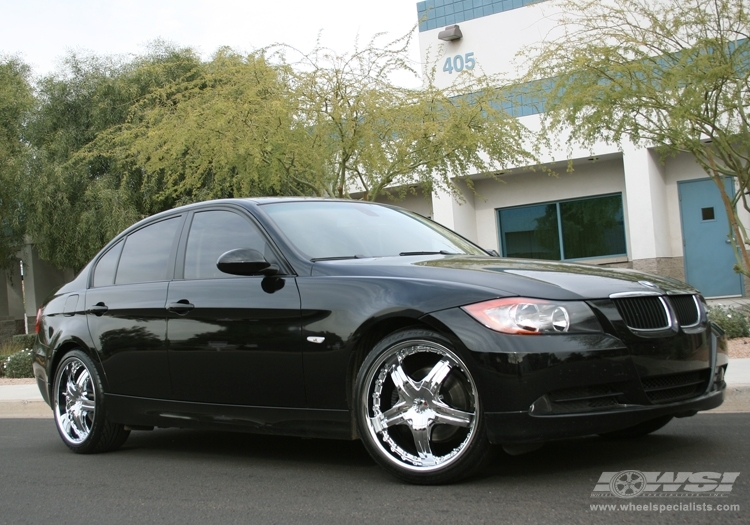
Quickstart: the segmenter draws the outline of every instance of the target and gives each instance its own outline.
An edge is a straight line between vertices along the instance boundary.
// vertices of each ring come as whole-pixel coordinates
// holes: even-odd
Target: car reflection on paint
[[[38,314],[35,374],[43,395],[53,410],[58,431],[68,448],[83,454],[120,448],[131,431],[166,427],[204,428],[339,439],[361,439],[374,460],[395,476],[412,483],[447,483],[466,477],[486,465],[496,444],[516,453],[549,440],[583,435],[638,436],[658,430],[673,418],[689,416],[722,404],[727,360],[718,331],[708,322],[702,297],[685,283],[635,272],[545,261],[501,259],[429,220],[393,206],[350,201],[266,198],[212,201],[181,207],[141,221],[113,239],[74,280],[49,298]]]

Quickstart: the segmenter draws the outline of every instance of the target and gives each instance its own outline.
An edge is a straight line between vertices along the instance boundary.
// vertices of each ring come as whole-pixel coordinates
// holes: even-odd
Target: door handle
[[[92,306],[88,311],[88,313],[91,313],[97,316],[101,316],[102,315],[108,311],[108,307],[103,302],[99,302]]]
[[[194,308],[194,304],[190,303],[187,299],[183,299],[176,302],[169,303],[167,306],[167,310],[181,315],[187,314],[191,310]]]

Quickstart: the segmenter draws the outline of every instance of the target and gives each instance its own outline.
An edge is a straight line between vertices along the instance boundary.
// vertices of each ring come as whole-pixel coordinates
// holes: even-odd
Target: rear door
[[[95,267],[91,287],[86,294],[86,312],[90,334],[100,354],[110,393],[142,397],[167,399],[171,397],[171,385],[166,340],[166,302],[168,282],[173,272],[174,262],[183,216],[179,215],[152,223],[131,233],[101,256]]]

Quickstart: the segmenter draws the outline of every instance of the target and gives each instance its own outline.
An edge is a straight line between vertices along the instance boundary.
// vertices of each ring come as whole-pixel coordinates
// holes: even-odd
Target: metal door
[[[742,277],[733,270],[736,260],[729,238],[729,228],[727,216],[719,191],[712,179],[701,179],[699,180],[678,182],[678,186],[684,251],[684,262],[687,282],[698,289],[707,297],[737,296],[743,293]],[[725,179],[726,191],[731,197],[734,193],[733,179]]]

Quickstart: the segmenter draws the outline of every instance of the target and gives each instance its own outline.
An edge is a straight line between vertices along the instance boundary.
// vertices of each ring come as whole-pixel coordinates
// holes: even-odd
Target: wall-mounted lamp
[[[442,31],[438,35],[438,39],[446,41],[453,41],[461,39],[463,35],[458,25],[453,25],[447,27]]]

